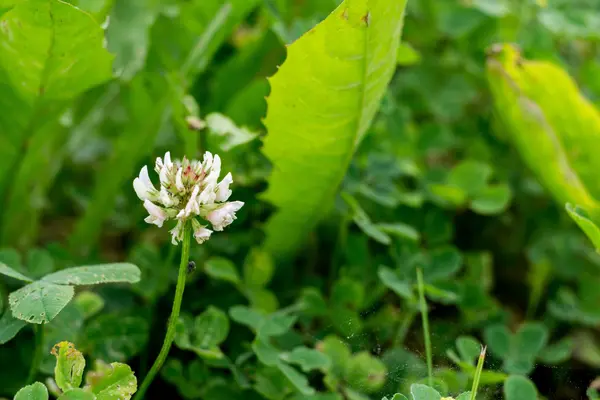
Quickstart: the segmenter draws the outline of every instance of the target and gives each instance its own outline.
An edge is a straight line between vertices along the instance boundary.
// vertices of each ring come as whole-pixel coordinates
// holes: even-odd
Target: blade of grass
[[[476,399],[477,391],[479,384],[480,378],[482,373],[486,352],[486,347],[484,346],[481,351],[478,361],[477,366],[474,377],[471,391],[470,400],[474,400]]]
[[[427,305],[424,292],[424,287],[422,270],[419,267],[417,270],[417,281],[418,287],[420,308],[422,319],[426,356],[427,365],[428,373],[428,382],[429,386],[433,387],[433,378],[432,355],[431,346],[430,331],[429,326]]]

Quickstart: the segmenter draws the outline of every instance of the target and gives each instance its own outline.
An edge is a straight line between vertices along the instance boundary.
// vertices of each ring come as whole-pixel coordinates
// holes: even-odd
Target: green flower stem
[[[34,352],[34,356],[31,363],[29,372],[27,380],[27,384],[30,384],[34,382],[38,371],[40,366],[43,355],[44,335],[45,331],[44,324],[39,325],[35,327],[35,338],[36,346]]]
[[[175,295],[171,315],[168,323],[166,335],[160,352],[154,363],[135,396],[135,400],[140,400],[144,398],[145,393],[162,366],[166,359],[174,339],[176,324],[178,320],[182,301],[187,273],[187,267],[189,258],[191,235],[191,224],[186,222],[182,243],[182,247],[181,259]]]
[[[433,386],[433,378],[432,355],[430,334],[427,305],[424,292],[424,286],[422,270],[419,267],[417,270],[417,278],[419,297],[420,307],[422,318],[426,355],[427,366],[428,372],[428,382],[429,386]]]
[[[405,313],[404,317],[398,329],[396,336],[394,340],[394,347],[400,347],[402,346],[412,324],[418,312],[418,311],[412,309],[408,309]]]

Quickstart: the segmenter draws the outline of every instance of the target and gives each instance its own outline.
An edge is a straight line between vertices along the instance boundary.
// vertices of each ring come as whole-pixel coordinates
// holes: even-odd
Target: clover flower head
[[[198,220],[198,217],[210,223],[215,231],[221,231],[236,219],[235,213],[245,204],[240,201],[227,202],[232,193],[229,187],[233,182],[231,173],[226,174],[222,180],[218,182],[221,169],[221,161],[219,156],[206,152],[202,161],[184,159],[172,161],[168,151],[163,158],[158,157],[154,169],[159,176],[160,188],[156,188],[150,179],[147,166],[142,167],[139,176],[133,180],[133,188],[150,215],[145,218],[145,222],[162,227],[164,222],[172,219],[177,220],[176,226],[170,230],[173,244],[178,244],[183,238],[184,227],[187,221],[191,221],[194,237],[198,243],[202,243],[209,239],[213,231],[209,229]]]

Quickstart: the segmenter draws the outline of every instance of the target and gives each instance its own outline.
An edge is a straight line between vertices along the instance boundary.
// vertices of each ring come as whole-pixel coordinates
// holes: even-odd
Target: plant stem
[[[475,400],[482,370],[486,353],[486,347],[483,347],[480,354],[478,361],[477,366],[475,373],[471,392],[470,399],[471,400]]]
[[[407,334],[412,324],[417,313],[414,309],[406,310],[406,313],[398,329],[396,336],[394,340],[394,347],[399,347],[403,344]]]
[[[27,380],[27,384],[33,383],[39,369],[43,355],[44,335],[45,329],[43,324],[39,326],[35,326],[35,345],[34,356],[31,363],[29,372]]]
[[[135,396],[135,400],[140,400],[144,398],[145,393],[162,366],[166,359],[174,339],[176,326],[179,316],[186,279],[187,273],[187,267],[189,259],[189,255],[191,235],[191,223],[186,223],[184,229],[184,234],[182,242],[182,248],[181,259],[175,295],[171,315],[169,319],[165,338],[161,350],[154,363]]]
[[[423,277],[421,269],[417,267],[417,278],[419,297],[420,307],[422,318],[426,355],[427,366],[428,372],[428,382],[429,386],[433,386],[433,377],[432,356],[430,334],[429,326],[427,305],[424,292],[424,288]]]

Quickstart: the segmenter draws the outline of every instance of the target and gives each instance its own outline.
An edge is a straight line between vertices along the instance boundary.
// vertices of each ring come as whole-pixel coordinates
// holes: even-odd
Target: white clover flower
[[[150,215],[144,220],[161,228],[165,221],[172,219],[178,220],[176,226],[170,230],[172,237],[172,243],[176,245],[183,240],[184,227],[187,222],[191,221],[194,237],[198,243],[202,243],[210,238],[212,231],[198,221],[197,217],[203,218],[210,223],[215,231],[221,231],[236,219],[235,213],[245,204],[239,201],[226,202],[232,193],[229,187],[233,180],[230,172],[218,184],[218,180],[221,170],[221,161],[219,156],[206,152],[202,161],[194,160],[190,161],[185,157],[181,160],[172,161],[168,151],[163,158],[158,157],[155,164],[155,170],[160,180],[160,188],[156,189],[149,177],[147,166],[143,167],[138,177],[133,180],[133,187],[138,197],[144,202],[144,206]]]

